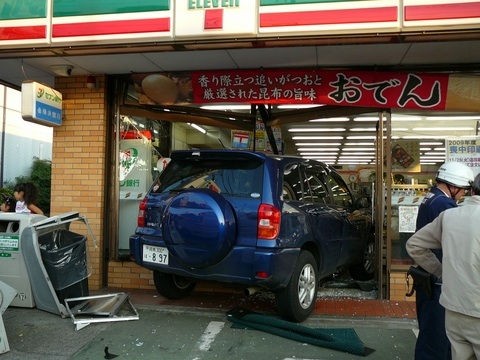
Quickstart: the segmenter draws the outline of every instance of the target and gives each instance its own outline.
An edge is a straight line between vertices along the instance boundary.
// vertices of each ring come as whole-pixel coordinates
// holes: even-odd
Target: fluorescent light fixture
[[[330,156],[336,158],[336,153],[320,152],[300,152],[300,155],[303,156],[325,156],[329,157]]]
[[[445,154],[445,152],[443,151],[441,152],[429,151],[427,152],[426,152],[422,155],[438,156],[444,156]]]
[[[347,142],[343,145],[348,146],[372,146],[375,144],[372,142]]]
[[[377,116],[366,116],[364,117],[356,117],[352,120],[360,122],[365,122],[370,121],[368,122],[377,121],[381,118]]]
[[[371,162],[363,160],[355,161],[346,161],[338,160],[337,163],[339,165],[365,165],[370,163]]]
[[[344,146],[343,151],[355,151],[353,152],[360,151],[374,151],[376,150],[372,147],[345,147]]]
[[[339,157],[339,161],[340,159],[345,160],[358,160],[356,159],[363,160],[370,160],[374,158],[374,156],[346,156],[340,155]]]
[[[189,125],[193,128],[202,133],[205,134],[207,133],[207,130],[196,124],[192,123],[188,123],[188,125]]]
[[[420,156],[420,160],[436,160],[440,161],[445,160],[445,159],[444,155],[443,157],[439,156]]]
[[[300,143],[295,143],[295,146],[299,147],[304,146],[338,146],[343,145],[339,142],[331,142],[333,143],[327,142],[320,142],[306,143],[302,143],[298,142]]]
[[[427,116],[423,119],[430,121],[452,121],[471,120],[480,120],[480,116]]]
[[[421,121],[422,119],[422,117],[421,116],[409,115],[401,115],[395,114],[397,115],[392,115],[391,120],[396,122],[409,121],[409,122],[414,121]]]
[[[287,130],[290,132],[342,132],[347,130],[344,128],[291,128]]]
[[[303,109],[317,107],[321,106],[325,106],[325,104],[285,104],[283,105],[279,105],[278,104],[277,109]]]
[[[348,122],[350,119],[347,117],[338,117],[334,118],[326,118],[314,119],[308,121],[310,122]]]
[[[305,147],[300,147],[296,149],[298,150],[296,151],[319,151],[332,152],[339,151],[339,148],[312,148],[308,147],[304,148]]]
[[[251,105],[242,105],[239,104],[235,105],[206,105],[199,107],[206,110],[216,110],[220,111],[224,110],[249,110],[251,109]]]
[[[292,140],[330,140],[328,139],[337,140],[341,140],[345,137],[341,136],[294,136],[293,135]]]
[[[376,154],[373,152],[348,152],[344,150],[343,150],[341,154],[341,156],[349,156],[366,155],[373,156]]]
[[[376,128],[372,127],[368,127],[370,128],[351,128],[351,131],[358,132],[375,132],[376,130]]]
[[[400,138],[405,139],[438,139],[448,137],[445,135],[406,135],[408,136],[403,136]]]
[[[374,139],[377,137],[373,136],[347,136],[347,139],[351,140],[355,140],[355,139],[359,140],[364,139]]]
[[[426,146],[431,145],[429,146],[439,145],[443,145],[443,142],[420,142],[419,145],[421,146],[425,145]]]
[[[412,129],[414,131],[472,131],[475,129],[472,127],[417,127]]]

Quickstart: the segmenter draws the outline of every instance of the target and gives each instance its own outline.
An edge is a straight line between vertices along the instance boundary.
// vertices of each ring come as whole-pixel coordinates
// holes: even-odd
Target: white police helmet
[[[437,173],[436,180],[455,186],[459,188],[470,188],[472,182],[474,178],[473,171],[469,167],[462,163],[458,162],[446,162],[439,168]]]

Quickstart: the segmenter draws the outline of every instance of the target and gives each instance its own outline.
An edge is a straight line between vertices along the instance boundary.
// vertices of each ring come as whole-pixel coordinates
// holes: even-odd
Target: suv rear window
[[[261,194],[262,186],[262,166],[263,162],[250,159],[246,160],[210,159],[196,159],[195,161],[187,160],[173,160],[160,176],[154,188],[154,192],[162,192],[179,190],[191,188],[208,188],[219,193],[236,196],[250,197],[252,193]]]

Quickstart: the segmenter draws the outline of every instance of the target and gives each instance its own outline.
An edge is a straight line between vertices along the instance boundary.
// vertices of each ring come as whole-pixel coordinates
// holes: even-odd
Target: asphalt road
[[[371,349],[367,356],[360,356],[288,339],[262,331],[235,327],[227,318],[225,311],[188,307],[160,306],[136,306],[139,316],[138,320],[92,323],[77,331],[71,318],[65,318],[36,309],[8,308],[3,315],[10,351],[0,356],[2,360],[22,359],[23,360],[104,359],[106,346],[109,354],[117,355],[115,359],[165,359],[169,360],[246,359],[313,360],[336,359],[402,359],[409,360],[413,358],[416,324],[415,320],[383,318],[363,320],[347,318],[312,316],[301,325],[311,328],[353,328],[367,349]]]

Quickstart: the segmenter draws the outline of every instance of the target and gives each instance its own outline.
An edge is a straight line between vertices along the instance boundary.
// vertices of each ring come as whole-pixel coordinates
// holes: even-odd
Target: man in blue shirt
[[[450,343],[446,335],[445,326],[445,310],[439,302],[441,290],[441,285],[437,280],[432,285],[432,295],[428,296],[424,290],[420,288],[416,288],[416,307],[419,332],[416,344],[415,353],[415,360],[451,360],[451,354]],[[474,178],[472,170],[464,164],[456,162],[446,162],[439,168],[436,178],[436,186],[430,190],[419,207],[416,223],[416,231],[432,221],[442,212],[447,209],[457,206],[457,201],[464,196],[470,187]],[[442,256],[442,250],[434,250],[436,256],[441,262]]]

